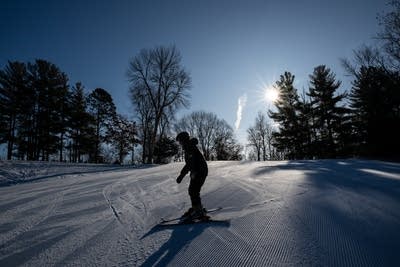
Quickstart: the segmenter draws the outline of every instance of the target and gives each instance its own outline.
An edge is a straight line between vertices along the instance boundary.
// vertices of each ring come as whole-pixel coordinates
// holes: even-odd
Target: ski
[[[157,225],[160,227],[165,227],[180,226],[198,224],[216,224],[224,226],[229,226],[231,221],[227,220],[213,219],[209,217],[207,218],[209,219],[199,219],[183,221],[179,221],[175,222],[171,221],[167,222],[162,222]]]
[[[182,216],[178,217],[168,219],[162,218],[161,217],[161,222],[159,223],[165,223],[169,222],[178,221],[182,219]],[[223,209],[222,207],[219,207],[215,208],[206,210],[206,212],[207,214],[216,212]]]

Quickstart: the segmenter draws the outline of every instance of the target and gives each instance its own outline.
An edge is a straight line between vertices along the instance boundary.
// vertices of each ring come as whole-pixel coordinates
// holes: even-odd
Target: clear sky
[[[199,110],[213,112],[235,128],[239,98],[242,104],[242,118],[236,135],[242,143],[246,140],[245,130],[253,124],[258,111],[266,112],[273,105],[264,100],[263,87],[274,83],[284,71],[291,71],[296,77],[296,85],[298,89],[308,88],[308,77],[317,65],[325,64],[332,69],[343,83],[342,90],[349,90],[349,80],[340,64],[339,58],[351,57],[352,51],[366,44],[374,43],[373,38],[380,29],[376,16],[389,8],[384,0],[266,0],[262,1],[242,0],[238,1],[176,0],[143,1],[125,0],[112,1],[94,0],[45,1],[37,0],[1,0],[0,5],[0,68],[4,67],[8,60],[33,61],[37,58],[46,59],[60,67],[70,77],[70,85],[80,80],[88,91],[100,86],[111,93],[120,113],[133,117],[133,109],[130,103],[126,73],[129,61],[143,48],[152,48],[159,45],[175,45],[181,53],[184,66],[192,76],[191,105],[190,110],[181,110],[178,117]]]

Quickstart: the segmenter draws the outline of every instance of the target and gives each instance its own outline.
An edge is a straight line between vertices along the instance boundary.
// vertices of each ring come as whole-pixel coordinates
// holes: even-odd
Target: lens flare
[[[279,93],[277,89],[273,87],[269,87],[265,89],[264,97],[267,102],[273,102],[277,101],[279,97]]]

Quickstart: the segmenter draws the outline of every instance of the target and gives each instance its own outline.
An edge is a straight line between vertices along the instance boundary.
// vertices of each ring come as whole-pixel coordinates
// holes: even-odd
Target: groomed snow
[[[102,166],[96,170],[96,166],[5,162],[0,162],[0,176],[4,185],[14,183],[19,184],[0,187],[0,266],[397,266],[400,260],[400,164],[362,160],[323,160],[317,161],[245,162],[210,162],[208,178],[202,192],[203,202],[207,208],[224,207],[212,216],[216,219],[229,219],[229,224],[201,224],[172,227],[156,227],[161,217],[167,218],[181,215],[190,203],[187,193],[188,177],[180,184],[176,184],[175,179],[183,164],[179,163],[135,169]]]

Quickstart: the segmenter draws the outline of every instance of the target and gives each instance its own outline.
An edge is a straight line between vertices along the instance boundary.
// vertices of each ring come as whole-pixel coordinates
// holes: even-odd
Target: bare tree
[[[257,117],[256,120],[256,130],[258,130],[260,139],[261,141],[261,146],[264,162],[267,158],[267,152],[266,154],[267,148],[267,134],[268,128],[266,116],[260,112],[259,112]]]
[[[354,58],[351,62],[349,59],[342,58],[341,63],[344,68],[348,74],[348,75],[352,76],[356,78],[359,76],[359,70],[361,66],[370,67],[380,67],[386,70],[385,61],[384,57],[378,49],[373,47],[368,46],[364,46],[359,49],[353,51]]]
[[[261,140],[257,131],[255,127],[251,127],[247,130],[248,136],[248,146],[254,149],[255,152],[257,156],[257,161],[260,161],[261,159],[261,151],[262,147]]]
[[[203,111],[197,111],[183,117],[175,126],[175,130],[178,132],[183,131],[187,131],[191,136],[195,136],[198,138],[200,146],[206,160],[210,160],[214,142],[216,136],[216,132],[218,128],[219,121],[216,115],[212,113],[208,113]]]
[[[150,144],[149,146],[150,135],[150,131],[153,127],[154,119],[154,111],[149,99],[144,96],[141,91],[137,90],[138,91],[132,92],[131,98],[132,96],[132,102],[136,103],[135,110],[139,121],[138,130],[138,135],[140,142],[142,146],[142,154],[141,158],[143,163],[150,161],[148,157]]]
[[[130,62],[127,75],[131,84],[130,90],[134,106],[140,106],[144,100],[146,105],[150,109],[151,115],[146,114],[146,119],[141,118],[143,127],[145,128],[147,143],[142,143],[146,146],[142,148],[148,151],[146,162],[150,163],[153,161],[154,145],[162,132],[163,120],[168,112],[174,114],[180,107],[188,107],[189,103],[189,99],[188,92],[191,86],[191,79],[188,73],[181,65],[181,57],[175,46],[169,47],[160,46],[153,49],[144,49]]]
[[[206,160],[219,159],[238,159],[241,149],[234,138],[233,130],[226,121],[220,119],[213,113],[202,111],[197,111],[181,118],[175,125],[175,132],[187,131],[192,136],[197,137],[200,146]]]
[[[383,41],[385,52],[389,55],[392,67],[393,67],[397,70],[400,70],[400,0],[393,0],[389,2],[393,9],[389,12],[382,14],[378,16],[379,24],[384,28],[378,34],[377,38]]]
[[[259,112],[257,116],[255,121],[255,125],[251,127],[247,130],[248,138],[248,146],[252,147],[257,156],[257,160],[260,161],[262,156],[262,160],[273,159],[272,134],[273,130],[269,123],[268,124],[267,118],[263,113]]]

